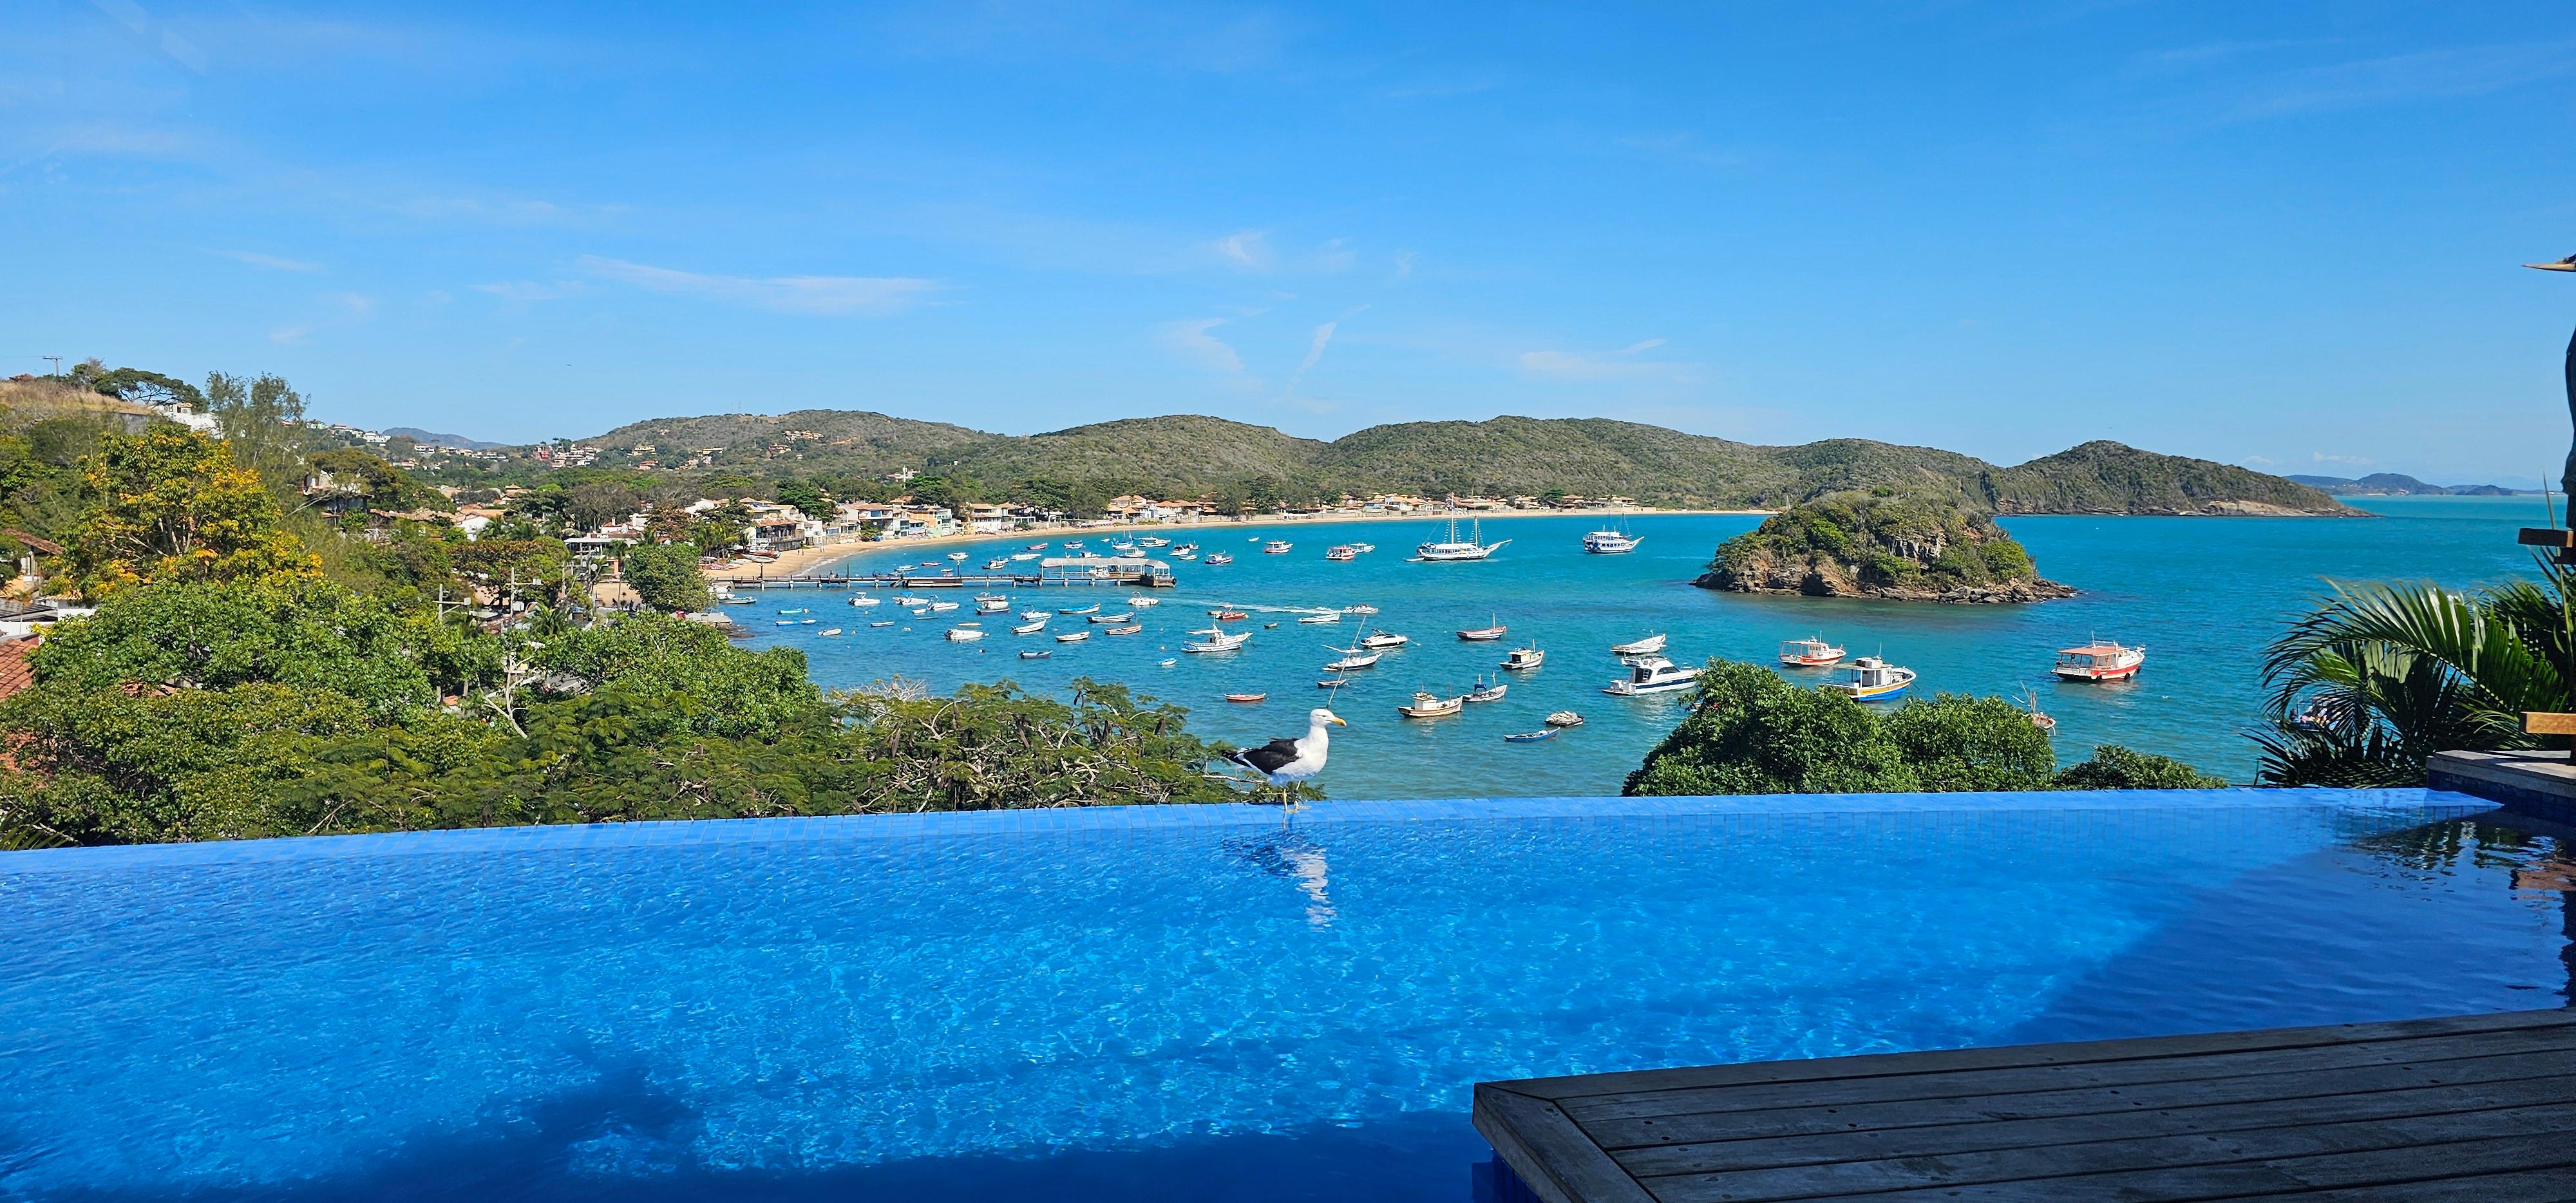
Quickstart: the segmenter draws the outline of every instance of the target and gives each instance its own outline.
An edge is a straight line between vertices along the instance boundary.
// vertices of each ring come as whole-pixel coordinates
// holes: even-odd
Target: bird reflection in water
[[[1328,866],[1324,848],[1294,829],[1258,836],[1234,837],[1223,842],[1227,854],[1269,875],[1294,881],[1299,891],[1308,899],[1306,914],[1310,927],[1329,928],[1337,914],[1328,894]]]

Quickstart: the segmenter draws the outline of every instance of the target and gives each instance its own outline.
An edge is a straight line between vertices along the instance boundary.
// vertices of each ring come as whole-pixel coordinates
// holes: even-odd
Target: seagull
[[[1348,725],[1330,710],[1320,707],[1310,711],[1308,732],[1300,739],[1273,739],[1262,747],[1238,750],[1229,754],[1226,759],[1263,775],[1270,784],[1292,791],[1294,784],[1316,775],[1325,767],[1329,742],[1327,725]],[[1282,801],[1294,801],[1292,792]]]

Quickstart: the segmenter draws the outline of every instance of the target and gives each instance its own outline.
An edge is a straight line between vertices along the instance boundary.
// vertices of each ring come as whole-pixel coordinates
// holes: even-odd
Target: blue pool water
[[[1719,594],[1689,586],[1719,542],[1758,523],[1754,515],[1644,515],[1625,522],[1646,544],[1630,556],[1584,555],[1579,540],[1598,518],[1525,517],[1486,523],[1486,537],[1513,541],[1490,563],[1430,565],[1403,562],[1412,544],[1445,528],[1417,521],[1168,528],[1161,533],[1237,554],[1233,566],[1174,563],[1180,586],[1138,617],[1144,633],[1062,646],[985,620],[993,635],[978,642],[946,642],[941,633],[966,612],[919,620],[885,606],[863,613],[824,593],[781,594],[731,611],[759,640],[804,648],[817,682],[839,688],[906,676],[945,691],[962,681],[1012,680],[1053,692],[1080,674],[1121,682],[1190,708],[1193,731],[1245,744],[1301,732],[1331,643],[1356,637],[1362,622],[1300,627],[1291,608],[1374,604],[1383,612],[1368,621],[1418,640],[1330,698],[1345,719],[1320,785],[1340,798],[1610,794],[1682,715],[1678,695],[1607,698],[1598,689],[1624,672],[1606,648],[1656,631],[1669,634],[1674,659],[1694,663],[1714,654],[1769,663],[1781,640],[1820,633],[1861,654],[1880,653],[1923,674],[1918,690],[2037,696],[2057,718],[2061,762],[2073,763],[2104,742],[2172,755],[2235,781],[2251,781],[2255,750],[2241,731],[2259,717],[2262,653],[2330,579],[2429,579],[2464,587],[2531,572],[2514,528],[2545,521],[2540,497],[2358,498],[2372,519],[2028,517],[2005,520],[2049,576],[2084,590],[2076,599],[2024,606],[1961,606]],[[2063,684],[2047,674],[2055,650],[2098,635],[2148,647],[2144,677],[2115,685]],[[1461,693],[1479,674],[1509,676],[1508,697],[1441,721],[1400,720],[1393,709],[1417,689]],[[1254,640],[1239,652],[1194,657],[1178,651],[1183,631],[1208,625],[1207,608],[1221,601],[1251,610]],[[1501,735],[1535,729],[1547,712],[1568,707],[1587,716],[1585,727],[1541,744],[1505,745]],[[1021,591],[1017,608],[1117,603],[1129,590]],[[872,551],[846,562],[867,570],[941,556],[946,545]],[[1505,649],[1531,639],[1549,652],[1538,672],[1498,674]],[[1499,621],[1511,629],[1507,643],[1461,643],[1454,632]],[[1345,564],[1322,560],[1326,547],[1358,539],[1379,549]],[[1030,540],[967,543],[971,567]],[[774,611],[814,605],[814,626],[774,627]],[[1260,555],[1255,534],[1292,540],[1290,555]],[[1267,692],[1262,705],[1227,705],[1222,693]],[[1016,659],[1028,645],[1054,651],[1046,661]],[[899,627],[871,629],[865,619],[901,619]]]
[[[1474,1080],[1648,1066],[2555,1006],[2567,990],[2565,897],[2513,889],[2512,870],[2572,850],[2511,828],[2458,794],[2293,793],[1326,803],[1284,826],[1277,810],[1228,806],[557,828],[5,854],[0,868],[0,1197],[49,1200],[1200,1198],[1464,1200],[1481,1147],[1463,1116]]]

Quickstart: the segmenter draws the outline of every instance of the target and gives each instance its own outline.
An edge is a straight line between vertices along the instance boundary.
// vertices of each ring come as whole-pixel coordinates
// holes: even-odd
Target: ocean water
[[[1464,1117],[1475,1080],[1668,1065],[2548,1007],[2566,1000],[2571,913],[2563,895],[2514,890],[2513,869],[2571,852],[2457,794],[2285,792],[2192,794],[1323,803],[1287,826],[1271,808],[1212,806],[502,830],[0,854],[0,1197],[35,1201],[905,1199],[1463,1200],[1483,1149]]]
[[[1443,524],[1403,521],[1252,527],[1217,524],[1156,532],[1238,556],[1231,567],[1175,562],[1179,585],[1137,616],[1146,632],[1061,646],[1050,637],[1083,621],[1057,617],[1046,636],[1014,637],[990,615],[984,641],[951,643],[941,635],[964,611],[919,620],[885,605],[863,612],[819,591],[775,592],[729,611],[762,643],[781,640],[806,649],[818,682],[844,688],[902,676],[943,690],[965,680],[1014,680],[1033,690],[1060,692],[1077,675],[1120,682],[1191,709],[1193,730],[1243,744],[1303,733],[1307,708],[1328,702],[1352,725],[1336,729],[1322,787],[1344,798],[1609,794],[1680,717],[1678,697],[1613,698],[1598,691],[1623,673],[1607,647],[1661,631],[1680,663],[1718,655],[1770,663],[1781,640],[1816,634],[1919,671],[1917,690],[2036,696],[2057,719],[2061,764],[2081,760],[2103,742],[2172,755],[2237,782],[2251,781],[2255,751],[2240,732],[2259,717],[2261,652],[2331,579],[2427,579],[2467,587],[2531,571],[2514,529],[2545,522],[2541,498],[2361,498],[2374,519],[2028,517],[2005,520],[2049,577],[2083,589],[2081,597],[2031,606],[1958,606],[1718,594],[1689,586],[1721,540],[1754,527],[1756,516],[1637,516],[1623,522],[1645,545],[1628,556],[1586,556],[1579,544],[1593,517],[1514,518],[1487,523],[1487,536],[1512,539],[1492,561],[1468,564],[1407,564],[1412,545],[1443,533]],[[2056,649],[2096,636],[2146,646],[2150,659],[2136,682],[2064,685],[2047,673]],[[1373,625],[1415,640],[1331,695],[1316,686],[1333,651]],[[1506,698],[1442,720],[1402,720],[1395,711],[1417,688],[1455,695],[1483,675],[1510,681]],[[1178,645],[1220,603],[1251,611],[1252,643],[1232,654],[1184,655]],[[844,563],[864,571],[967,549],[969,568],[1034,540],[1026,538],[865,553]],[[1081,588],[1014,591],[1014,610],[1103,603],[1113,613],[1132,591]],[[1544,744],[1503,744],[1553,710],[1576,709],[1588,722]],[[1364,603],[1383,611],[1330,626],[1298,626],[1294,610]],[[1505,675],[1495,667],[1508,648],[1533,640],[1549,654],[1541,670]],[[1499,622],[1511,629],[1503,643],[1462,643],[1455,632]],[[1346,564],[1322,560],[1326,547],[1356,540],[1379,548]],[[776,627],[775,612],[812,605],[817,625]],[[1261,555],[1261,536],[1292,540],[1288,555]],[[1222,702],[1227,692],[1266,692],[1258,706]],[[1050,660],[1019,661],[1021,647],[1051,649]]]

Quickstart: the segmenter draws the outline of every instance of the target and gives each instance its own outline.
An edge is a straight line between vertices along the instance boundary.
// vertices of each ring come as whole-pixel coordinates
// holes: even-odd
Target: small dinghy
[[[820,630],[817,634],[823,637],[833,637],[843,634],[843,629],[837,627]]]
[[[946,633],[946,638],[951,641],[973,641],[982,639],[985,635],[981,629],[960,627],[953,628]]]
[[[1055,635],[1056,641],[1060,643],[1071,643],[1085,641],[1091,636],[1087,630]]]
[[[1223,695],[1224,700],[1230,703],[1247,704],[1253,704],[1263,702],[1266,698],[1266,693],[1228,693]]]
[[[1248,618],[1248,614],[1244,611],[1228,608],[1221,608],[1209,611],[1211,617],[1218,621],[1236,621]]]
[[[1167,658],[1158,662],[1158,666],[1167,668],[1175,666],[1178,662],[1176,658]]]
[[[1032,634],[1042,632],[1046,625],[1046,620],[1044,618],[1013,626],[1012,630],[1014,634]]]
[[[1549,727],[1536,731],[1512,734],[1508,734],[1502,737],[1505,742],[1518,743],[1536,742],[1552,739],[1558,734],[1559,728]]]
[[[1071,608],[1059,608],[1057,613],[1063,615],[1087,615],[1096,614],[1102,609],[1098,602],[1085,607]]]
[[[1130,622],[1133,616],[1131,612],[1123,612],[1115,614],[1093,614],[1088,616],[1087,621],[1092,624],[1103,625],[1124,624]]]
[[[1052,650],[1023,650],[1018,653],[1020,659],[1027,660],[1047,659],[1052,656]]]
[[[1103,633],[1113,636],[1129,636],[1139,633],[1144,629],[1141,624],[1130,624],[1107,628]]]
[[[886,620],[882,621],[874,621],[869,624],[871,628],[877,628],[890,627],[896,624],[891,620]]]

